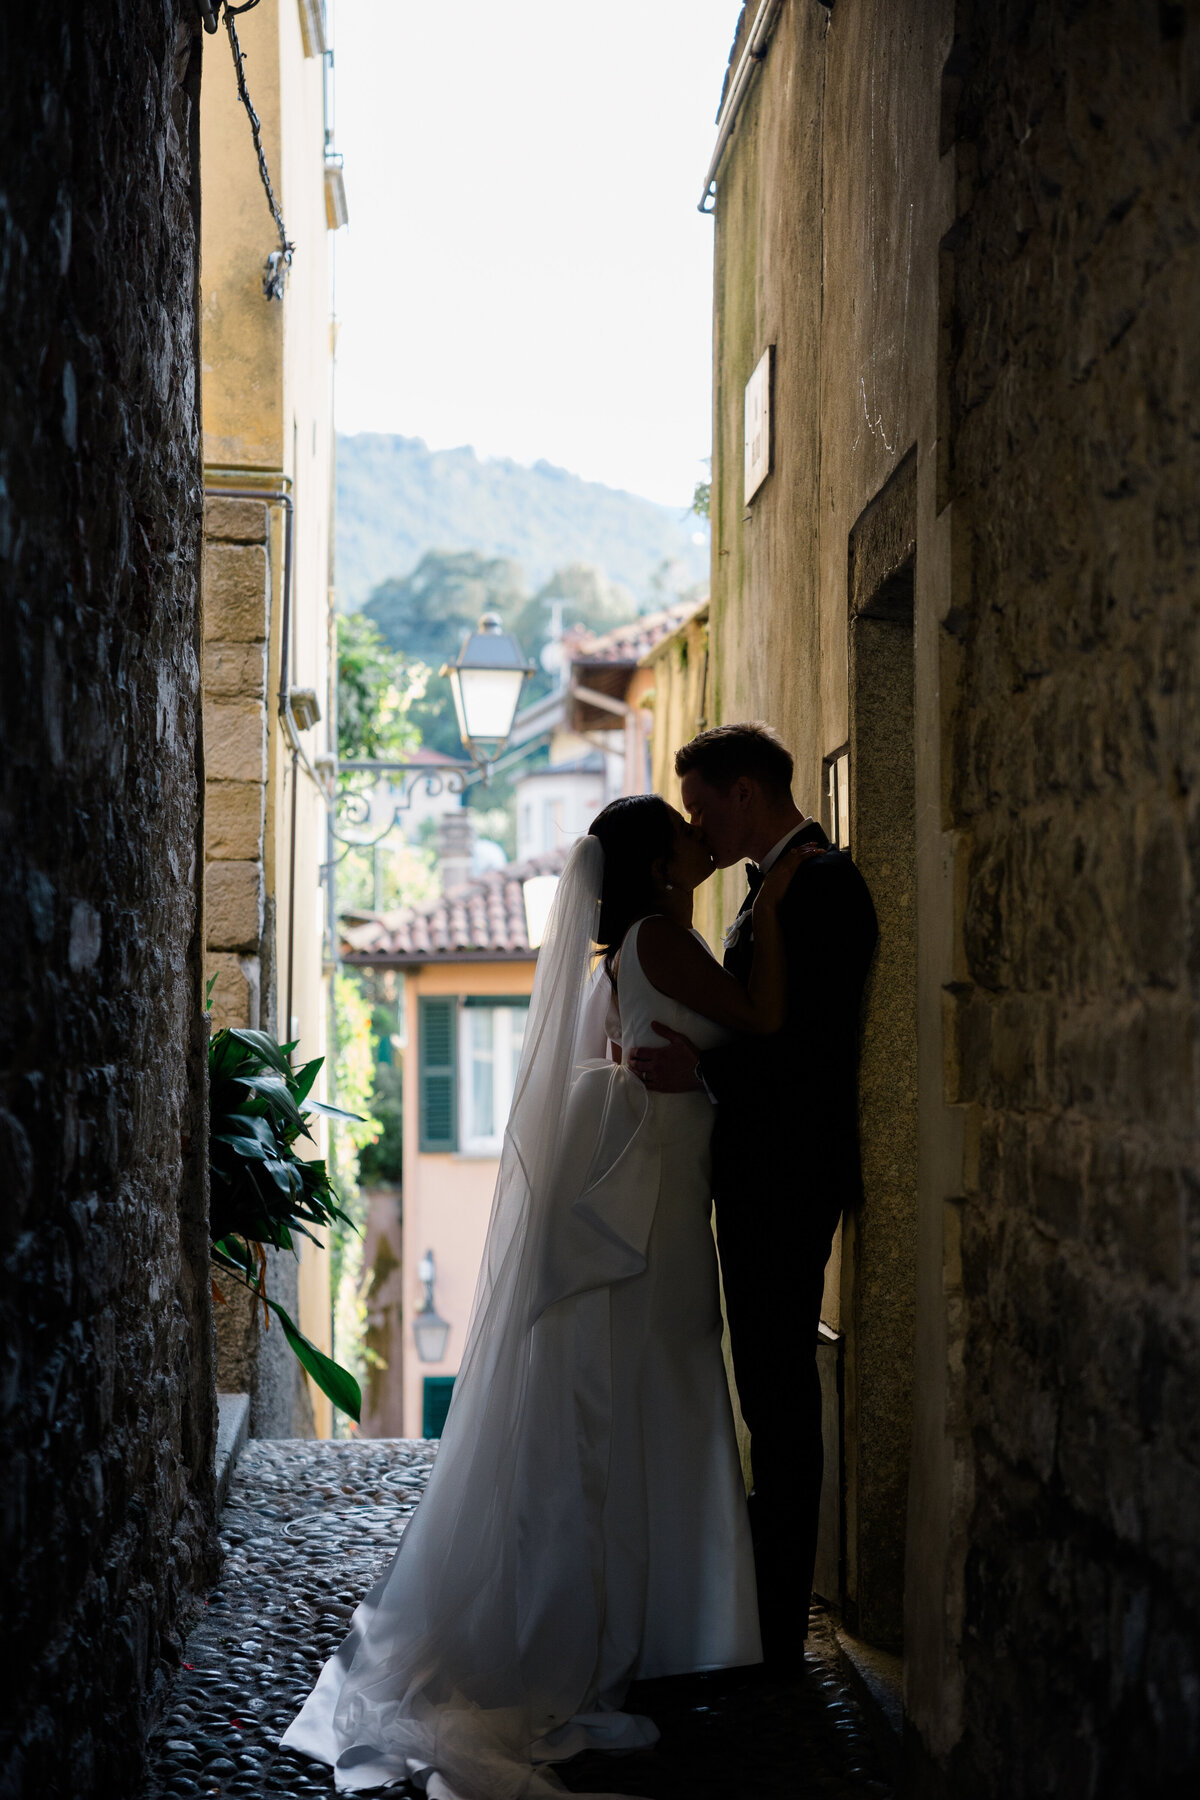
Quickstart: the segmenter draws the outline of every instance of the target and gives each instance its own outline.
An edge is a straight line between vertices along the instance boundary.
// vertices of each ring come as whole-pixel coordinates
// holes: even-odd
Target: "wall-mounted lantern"
[[[450,680],[462,740],[476,765],[485,772],[504,748],[511,732],[523,684],[535,671],[535,665],[526,661],[517,639],[505,631],[497,613],[486,613],[480,620],[477,630],[466,637],[455,663],[444,665],[440,672]]]
[[[444,1360],[451,1326],[438,1315],[434,1302],[435,1262],[432,1250],[427,1251],[418,1266],[418,1275],[424,1287],[424,1299],[422,1307],[413,1320],[413,1334],[419,1360],[424,1363],[437,1363]]]

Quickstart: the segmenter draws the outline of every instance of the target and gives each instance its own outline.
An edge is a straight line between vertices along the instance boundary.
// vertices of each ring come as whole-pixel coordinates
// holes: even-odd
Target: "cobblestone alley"
[[[299,1796],[334,1793],[331,1771],[276,1749],[277,1740],[342,1635],[357,1601],[382,1570],[422,1491],[435,1451],[431,1443],[371,1440],[347,1443],[257,1440],[246,1446],[235,1473],[221,1523],[225,1559],[220,1586],[210,1591],[151,1746],[151,1778],[144,1800],[189,1800],[195,1795]],[[830,1632],[817,1616],[802,1676],[780,1686],[756,1676],[732,1674],[646,1684],[631,1701],[656,1719],[663,1736],[653,1751],[629,1756],[580,1758],[562,1771],[571,1792],[623,1792],[670,1800],[885,1800],[889,1793],[862,1717],[838,1680]]]

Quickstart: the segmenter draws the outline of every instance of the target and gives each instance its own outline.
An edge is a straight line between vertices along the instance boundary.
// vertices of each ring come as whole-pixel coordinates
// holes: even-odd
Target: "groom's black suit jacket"
[[[732,1203],[751,1214],[743,1223],[755,1233],[765,1254],[815,1232],[826,1246],[843,1208],[853,1203],[860,1191],[857,1127],[857,1067],[862,991],[878,933],[874,910],[865,882],[847,853],[834,850],[800,864],[778,908],[787,955],[788,1013],[782,1030],[766,1036],[743,1036],[701,1055],[700,1070],[716,1105],[713,1145],[714,1187],[719,1216]],[[750,917],[724,955],[725,968],[742,981],[748,977],[754,951]],[[798,828],[790,843],[829,842],[818,824]]]
[[[822,1397],[815,1356],[825,1267],[838,1218],[861,1194],[857,1125],[857,1061],[862,991],[877,936],[875,913],[865,882],[846,853],[833,851],[800,864],[778,909],[787,953],[787,1010],[784,1028],[770,1036],[744,1036],[701,1055],[699,1069],[717,1105],[713,1139],[713,1193],[735,1378],[750,1437],[755,1489],[751,1506],[764,1652],[769,1660],[792,1657],[805,1634],[817,1542],[822,1476]],[[754,951],[749,917],[724,957],[726,969],[744,982]],[[828,843],[818,825],[796,831],[792,841]]]

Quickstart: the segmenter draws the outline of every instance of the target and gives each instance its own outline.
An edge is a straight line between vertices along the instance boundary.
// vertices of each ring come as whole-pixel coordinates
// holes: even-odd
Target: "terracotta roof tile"
[[[439,899],[386,914],[342,921],[342,955],[354,961],[370,962],[373,958],[430,961],[462,955],[495,955],[530,954],[524,899],[524,882],[534,877],[560,874],[569,852],[565,848],[488,871]]]
[[[576,663],[635,663],[661,640],[677,629],[696,609],[696,601],[684,600],[654,613],[640,616],[601,635],[595,635],[582,631],[566,634],[571,660]]]

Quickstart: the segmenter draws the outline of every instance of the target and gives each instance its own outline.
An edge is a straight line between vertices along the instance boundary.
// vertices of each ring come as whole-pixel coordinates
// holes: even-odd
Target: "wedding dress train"
[[[547,1765],[590,1747],[629,1748],[656,1740],[653,1723],[620,1710],[630,1680],[756,1662],[760,1652],[749,1528],[723,1364],[715,1250],[710,1228],[709,1103],[703,1094],[650,1095],[618,1065],[579,1059],[588,1034],[587,968],[603,863],[598,842],[584,838],[569,858],[544,940],[467,1348],[429,1487],[388,1572],[356,1610],[349,1634],[281,1741],[333,1767],[339,1791],[410,1780],[435,1800],[509,1800],[563,1792]],[[652,989],[637,960],[635,926],[621,949],[618,999],[625,1043],[652,1042],[650,1019],[662,1019],[706,1047],[719,1040],[718,1028]],[[592,1017],[605,992],[592,983]]]

